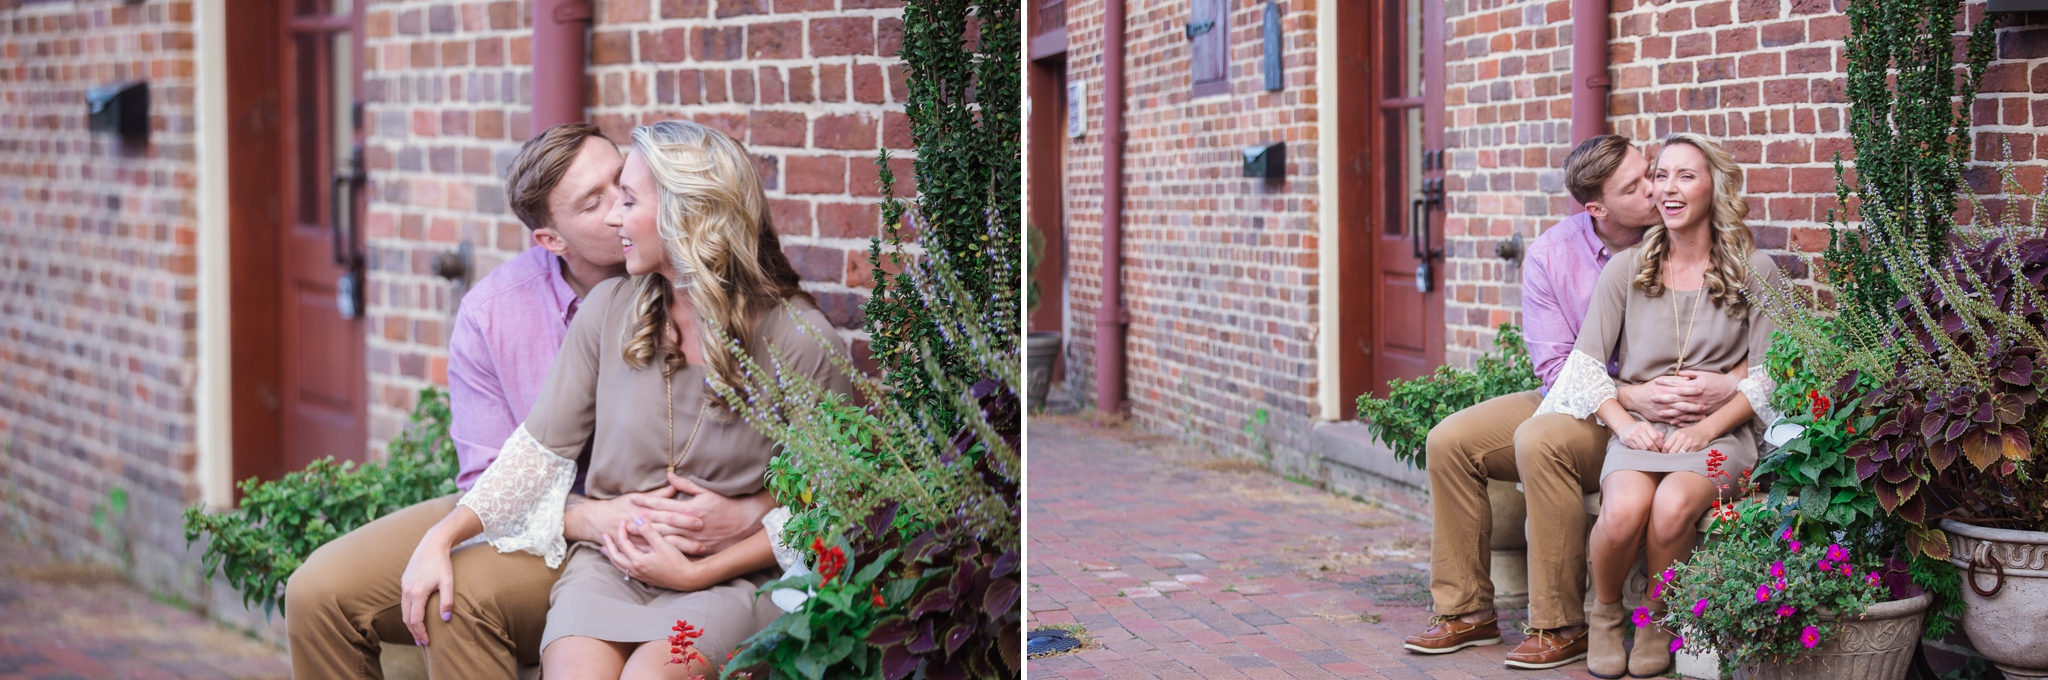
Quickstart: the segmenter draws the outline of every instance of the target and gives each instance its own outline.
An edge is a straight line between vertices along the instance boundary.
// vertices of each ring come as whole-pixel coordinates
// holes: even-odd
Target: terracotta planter
[[[1044,409],[1051,382],[1052,368],[1062,348],[1061,334],[1056,332],[1032,332],[1027,335],[1027,368],[1026,379],[1028,408],[1033,412]]]
[[[2048,533],[1977,527],[1944,519],[1940,527],[1951,537],[1951,562],[1964,571],[1962,626],[1978,652],[2011,678],[2048,678]]]
[[[1842,630],[1799,663],[1785,665],[1746,664],[1737,671],[1737,678],[1756,680],[1898,680],[1905,677],[1922,634],[1925,614],[1931,602],[1931,595],[1923,594],[1909,599],[1872,604],[1860,617],[1841,622]]]

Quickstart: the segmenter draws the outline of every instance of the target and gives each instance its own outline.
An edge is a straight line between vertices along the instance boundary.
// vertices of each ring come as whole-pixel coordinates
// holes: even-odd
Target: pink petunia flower
[[[1796,613],[1796,608],[1791,605],[1787,604],[1785,605],[1781,605],[1776,611],[1777,616],[1782,617],[1788,617]]]
[[[1647,607],[1639,607],[1633,613],[1632,620],[1636,627],[1641,628],[1648,627],[1651,622],[1651,614]]]
[[[1774,589],[1780,591],[1786,590],[1789,587],[1786,581],[1782,576],[1775,581]]]
[[[1780,535],[1781,540],[1792,541],[1794,536],[1794,533],[1792,528],[1788,526]]]
[[[1768,601],[1770,597],[1771,590],[1768,585],[1759,585],[1756,590],[1756,601],[1760,603]]]
[[[1782,561],[1774,561],[1769,568],[1769,572],[1771,576],[1781,578],[1785,575],[1785,568]]]
[[[1675,580],[1676,575],[1674,570],[1666,568],[1660,575],[1660,581],[1667,584]]]
[[[1801,543],[1796,540],[1792,540],[1789,546],[1791,551],[1795,553],[1799,552],[1801,549]]]
[[[1844,563],[1840,565],[1839,573],[1846,577],[1853,577],[1854,573],[1852,565]]]
[[[1661,599],[1664,585],[1660,582],[1654,581],[1648,585],[1648,591],[1647,596],[1651,599]]]
[[[1814,626],[1806,626],[1803,630],[1800,636],[1800,641],[1805,648],[1810,649],[1817,647],[1819,640],[1819,634],[1818,629]]]
[[[1675,636],[1674,637],[1670,644],[1669,652],[1675,654],[1683,648],[1685,640],[1682,636]]]
[[[1877,586],[1881,580],[1879,576],[1876,572],[1865,572],[1866,579],[1871,586]]]
[[[1702,598],[1696,602],[1692,609],[1693,615],[1697,617],[1703,615],[1704,611],[1708,608],[1708,599]]]
[[[1849,557],[1849,553],[1838,544],[1830,544],[1826,550],[1826,555],[1829,560],[1837,562],[1846,561]]]

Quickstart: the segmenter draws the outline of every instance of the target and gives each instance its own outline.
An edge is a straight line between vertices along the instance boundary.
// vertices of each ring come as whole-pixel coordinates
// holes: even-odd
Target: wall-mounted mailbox
[[[125,139],[140,140],[146,139],[149,133],[149,100],[146,82],[139,81],[92,88],[86,93],[89,106],[89,130],[93,132],[114,132]]]
[[[1243,148],[1243,176],[1271,180],[1285,178],[1286,156],[1284,142],[1275,142],[1268,144]]]

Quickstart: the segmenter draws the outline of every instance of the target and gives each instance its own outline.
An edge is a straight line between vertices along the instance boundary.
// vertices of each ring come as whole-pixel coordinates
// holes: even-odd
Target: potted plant
[[[1931,597],[1924,593],[1903,599],[1886,598],[1884,560],[1840,544],[1801,541],[1803,517],[1763,499],[1745,499],[1729,505],[1718,505],[1707,537],[1691,557],[1654,578],[1649,595],[1664,598],[1669,607],[1659,623],[1677,634],[1672,651],[1683,648],[1718,651],[1723,670],[1748,678],[1902,679],[1911,661]],[[1644,607],[1633,614],[1638,627],[1651,624],[1651,612]]]
[[[1053,367],[1063,346],[1061,333],[1055,331],[1033,331],[1027,334],[1026,349],[1028,367],[1026,376],[1028,407],[1035,412],[1044,409],[1050,388]],[[1044,259],[1047,240],[1043,233],[1034,226],[1028,232],[1029,239],[1026,249],[1026,276],[1034,275]],[[1027,282],[1027,303],[1028,315],[1035,314],[1041,302],[1040,287],[1035,278]]]
[[[1874,487],[1883,506],[1914,525],[1911,542],[1929,557],[1944,558],[1963,571],[1963,625],[1977,651],[2010,674],[2048,677],[2048,562],[2048,486],[2034,450],[2047,433],[2048,405],[2040,396],[2048,381],[2048,335],[2042,330],[2048,322],[2048,239],[2008,232],[1980,241],[1966,238],[1900,305],[1914,322],[1895,325],[1899,368],[1870,398],[1886,410],[1868,439],[1850,450],[1861,476]]]

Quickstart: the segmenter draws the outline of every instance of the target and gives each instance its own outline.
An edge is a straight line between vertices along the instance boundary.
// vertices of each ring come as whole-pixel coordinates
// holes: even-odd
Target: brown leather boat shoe
[[[1470,647],[1499,644],[1501,640],[1496,616],[1478,624],[1465,623],[1454,616],[1433,616],[1430,621],[1431,627],[1421,633],[1404,639],[1404,648],[1414,653],[1429,654],[1446,654]]]
[[[1567,628],[1548,630],[1528,630],[1529,637],[1514,649],[1505,655],[1504,665],[1509,668],[1534,670],[1555,668],[1586,658],[1588,651],[1587,628],[1582,625]]]

